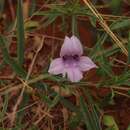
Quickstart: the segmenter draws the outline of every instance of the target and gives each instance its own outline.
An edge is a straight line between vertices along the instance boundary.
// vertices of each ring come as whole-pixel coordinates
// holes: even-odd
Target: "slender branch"
[[[99,21],[99,23],[109,35],[113,40],[120,48],[125,55],[128,56],[128,51],[127,50],[122,43],[117,37],[111,30],[104,20],[102,16],[101,16],[97,10],[92,4],[89,0],[83,0],[84,2],[96,17]]]
[[[35,55],[31,63],[29,68],[28,73],[27,75],[24,83],[20,94],[14,107],[13,110],[11,118],[10,122],[11,120],[11,125],[12,127],[15,121],[17,109],[20,104],[22,100],[23,96],[26,86],[26,85],[28,82],[28,80],[31,74],[34,64],[36,60],[36,58],[43,45],[44,39],[44,37],[43,37],[40,45],[37,50]]]

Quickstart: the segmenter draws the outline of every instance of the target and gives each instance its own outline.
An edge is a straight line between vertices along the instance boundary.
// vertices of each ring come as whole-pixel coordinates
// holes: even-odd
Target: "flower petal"
[[[57,58],[53,60],[52,61],[49,68],[48,72],[51,74],[58,75],[58,74],[62,74],[64,69],[64,67],[63,62],[61,58]]]
[[[79,67],[81,71],[87,71],[93,68],[97,68],[96,64],[94,64],[94,63],[90,58],[85,56],[81,56],[80,59],[79,63]]]
[[[71,38],[71,40],[73,43],[73,48],[75,49],[75,53],[77,51],[81,57],[82,53],[83,55],[83,49],[82,45],[80,41],[77,37],[73,35]]]
[[[83,77],[83,75],[81,71],[76,67],[72,68],[67,68],[66,71],[68,79],[72,82],[79,82]]]
[[[61,48],[60,56],[62,57],[66,55],[79,55],[79,56],[83,54],[83,49],[81,44],[79,40],[76,36],[73,36],[70,38],[66,36],[63,44]]]

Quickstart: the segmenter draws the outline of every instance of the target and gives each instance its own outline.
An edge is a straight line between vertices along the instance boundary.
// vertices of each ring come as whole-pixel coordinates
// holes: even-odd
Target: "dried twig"
[[[28,82],[28,80],[31,74],[33,67],[34,64],[37,56],[43,45],[44,38],[43,36],[42,41],[36,52],[36,53],[33,59],[29,68],[29,70],[24,83],[20,94],[16,103],[13,109],[12,116],[11,117],[11,121],[10,119],[11,123],[11,126],[13,126],[13,124],[15,121],[17,109],[20,104],[22,100],[24,91],[25,91],[26,85]]]
[[[2,88],[4,89],[0,89],[0,95],[5,95],[7,93],[11,93],[9,92],[20,90],[18,89],[22,88],[22,84],[19,84],[14,86],[14,84],[10,85],[7,85],[9,86]],[[32,84],[44,79],[49,77],[51,76],[47,74],[45,75],[42,74],[40,75],[35,78],[28,81],[28,84]],[[24,83],[25,83],[25,82],[24,81]]]
[[[110,36],[113,40],[114,42],[115,40],[115,42],[120,48],[125,55],[128,56],[128,51],[127,50],[122,43],[111,30],[106,23],[103,18],[97,10],[92,4],[89,0],[83,0],[84,2],[96,17],[99,21],[99,23]]]

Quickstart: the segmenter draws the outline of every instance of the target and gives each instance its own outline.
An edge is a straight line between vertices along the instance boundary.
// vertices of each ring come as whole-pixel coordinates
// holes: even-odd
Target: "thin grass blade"
[[[22,65],[24,61],[24,45],[25,41],[24,30],[24,24],[23,11],[22,7],[23,5],[23,1],[21,0],[17,0],[17,42],[18,46],[17,44],[17,50],[18,62],[22,67]]]
[[[24,69],[15,62],[10,56],[6,47],[6,44],[7,40],[4,36],[0,35],[0,45],[2,52],[5,63],[9,64],[16,74],[17,74],[23,78],[27,77],[26,76],[26,73]]]

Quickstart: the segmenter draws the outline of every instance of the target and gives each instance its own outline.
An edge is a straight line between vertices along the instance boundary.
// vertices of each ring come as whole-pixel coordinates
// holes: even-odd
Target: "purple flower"
[[[64,78],[66,75],[68,79],[72,82],[76,82],[80,81],[83,77],[83,72],[86,71],[87,71],[93,68],[97,68],[97,67],[89,57],[83,56],[82,57],[83,52],[83,48],[79,39],[75,36],[73,36],[70,38],[66,36],[64,40],[64,42],[61,48],[60,54],[60,58],[57,58],[53,60],[52,61],[49,68],[48,72],[55,75],[62,74]]]

